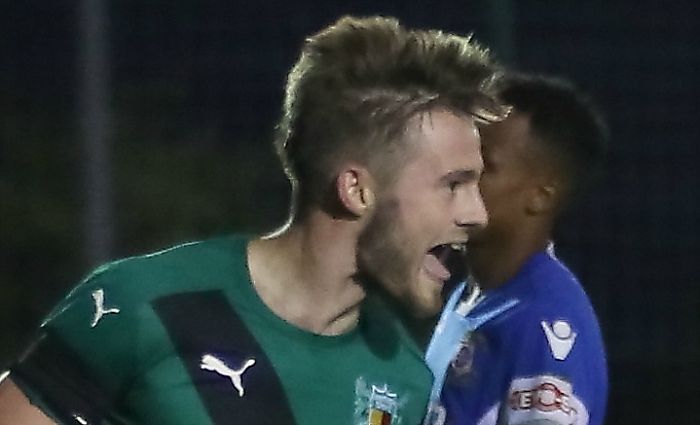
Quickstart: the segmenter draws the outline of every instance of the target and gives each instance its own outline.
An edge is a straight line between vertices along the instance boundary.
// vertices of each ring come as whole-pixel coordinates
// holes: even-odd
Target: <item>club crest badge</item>
[[[402,425],[400,413],[401,407],[405,404],[405,400],[403,400],[385,384],[380,385],[368,383],[361,377],[357,379],[355,391],[356,393],[354,425]]]
[[[456,377],[460,377],[468,374],[472,370],[475,348],[474,338],[470,335],[466,335],[462,340],[460,344],[460,348],[458,353],[450,363],[451,369],[451,374]]]
[[[386,386],[380,389],[372,384],[372,391],[369,402],[368,425],[392,425],[392,417],[396,416],[398,408],[397,403],[397,395],[388,391]]]

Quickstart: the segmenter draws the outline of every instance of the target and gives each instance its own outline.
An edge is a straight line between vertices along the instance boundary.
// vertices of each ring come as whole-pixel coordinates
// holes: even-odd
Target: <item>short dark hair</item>
[[[584,93],[569,81],[558,77],[512,73],[499,80],[499,92],[502,100],[517,111],[528,115],[532,134],[555,159],[559,160],[567,179],[568,187],[565,205],[578,201],[601,176],[608,148],[609,130],[601,112],[588,95]]]
[[[275,147],[293,187],[300,208],[316,203],[321,204],[333,180],[334,166],[342,159],[360,160],[373,171],[387,173],[386,157],[394,151],[403,138],[407,121],[417,114],[441,107],[459,114],[468,114],[482,120],[490,121],[502,118],[506,110],[497,99],[494,84],[499,70],[490,60],[487,51],[468,38],[435,31],[407,30],[396,19],[381,17],[358,18],[345,17],[306,39],[299,58],[288,76],[282,115],[278,125]]]

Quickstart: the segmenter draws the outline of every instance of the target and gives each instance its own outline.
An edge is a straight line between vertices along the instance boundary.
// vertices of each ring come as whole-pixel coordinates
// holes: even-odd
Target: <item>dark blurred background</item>
[[[524,0],[436,1],[256,1],[29,0],[0,2],[0,364],[6,364],[17,352],[52,305],[90,269],[103,260],[148,252],[179,242],[227,232],[270,230],[285,218],[289,190],[271,150],[271,131],[279,112],[284,78],[304,38],[344,14],[381,14],[397,16],[409,26],[432,27],[474,35],[490,47],[502,63],[527,71],[555,74],[569,78],[591,93],[608,115],[613,137],[607,177],[588,200],[567,219],[558,236],[558,253],[582,279],[599,315],[607,344],[611,377],[608,424],[695,424],[700,389],[699,202],[700,166],[698,100],[700,96],[700,52],[698,3],[690,0],[548,1]]]

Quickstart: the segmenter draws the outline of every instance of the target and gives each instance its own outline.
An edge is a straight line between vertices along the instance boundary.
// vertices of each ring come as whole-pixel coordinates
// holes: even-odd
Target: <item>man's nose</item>
[[[478,187],[477,185],[465,192],[463,197],[457,200],[456,223],[461,227],[485,227],[488,222],[488,214]]]

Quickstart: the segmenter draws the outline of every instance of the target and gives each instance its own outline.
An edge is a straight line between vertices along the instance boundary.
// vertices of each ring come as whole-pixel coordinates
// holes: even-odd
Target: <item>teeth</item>
[[[450,248],[456,251],[461,252],[465,252],[466,250],[466,246],[465,244],[461,244],[453,243],[454,244],[450,244]]]

